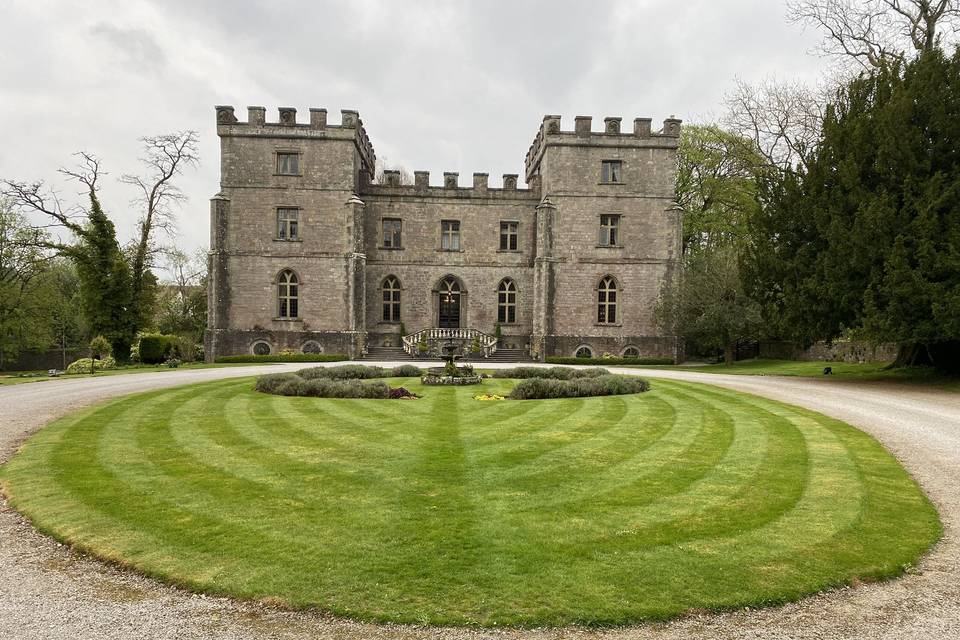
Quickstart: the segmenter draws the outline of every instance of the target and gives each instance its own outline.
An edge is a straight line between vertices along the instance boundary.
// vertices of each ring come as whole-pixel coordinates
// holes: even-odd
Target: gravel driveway
[[[694,615],[671,623],[614,629],[490,630],[444,629],[359,624],[310,613],[283,612],[256,605],[192,595],[82,556],[37,533],[4,503],[0,501],[0,639],[217,638],[293,639],[522,638],[726,639],[875,638],[960,639],[960,418],[960,394],[873,384],[811,379],[702,374],[693,372],[644,370],[641,375],[706,382],[799,405],[842,419],[877,437],[918,480],[939,509],[946,529],[943,540],[913,573],[895,581],[830,592],[782,607],[717,615]],[[302,368],[301,364],[174,371],[43,382],[0,387],[0,463],[7,461],[24,438],[54,418],[109,397],[180,384]]]

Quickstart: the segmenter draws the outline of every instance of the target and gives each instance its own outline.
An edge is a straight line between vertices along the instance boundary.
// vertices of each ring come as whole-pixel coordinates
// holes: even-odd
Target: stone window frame
[[[457,219],[442,219],[440,222],[440,251],[453,252],[463,252],[462,224],[461,220]],[[456,224],[456,229],[449,232],[444,227],[448,224]],[[449,238],[450,240],[449,245],[453,244],[452,240],[456,240],[456,247],[450,246],[444,247],[444,242]]]
[[[303,283],[297,271],[286,266],[278,272],[273,281],[275,295],[276,313],[274,320],[288,322],[298,322],[302,321],[300,313],[301,291]],[[294,302],[294,313],[290,314],[291,302]],[[296,288],[293,292],[290,291],[291,286]],[[287,302],[284,308],[283,302]]]
[[[596,305],[595,326],[622,326],[622,319],[619,310],[622,301],[621,296],[622,289],[616,276],[609,274],[604,274],[598,281],[595,288],[596,294]],[[612,310],[613,320],[610,320]]]
[[[400,279],[395,275],[391,273],[384,277],[380,284],[381,298],[381,323],[392,324],[400,324],[402,321],[402,294],[403,288]],[[388,288],[388,284],[392,285]]]
[[[601,168],[599,184],[613,185],[618,184],[624,184],[623,176],[624,164],[623,160],[618,158],[601,159]]]
[[[639,348],[635,345],[630,344],[624,347],[620,352],[620,356],[625,358],[636,357],[641,357],[641,352]],[[637,353],[629,355],[628,356],[627,352],[631,350]]]
[[[514,279],[508,276],[501,279],[497,286],[497,323],[503,325],[514,325],[518,324],[519,295],[519,290]],[[512,320],[510,319],[511,311],[513,316]]]
[[[617,249],[623,248],[622,239],[622,228],[623,214],[619,213],[603,213],[598,215],[599,225],[598,224],[597,248]],[[613,238],[614,242],[609,242],[611,236],[610,231],[613,231]],[[610,218],[613,223],[605,222],[604,218]],[[603,242],[606,236],[607,242]]]
[[[257,339],[252,342],[250,346],[250,353],[254,355],[270,355],[272,352],[272,346],[267,340],[261,339]],[[266,353],[257,353],[257,347],[260,345],[264,345],[266,348]]]
[[[303,177],[302,162],[303,151],[301,149],[285,148],[276,148],[273,153],[273,157],[274,176]],[[296,156],[297,172],[281,172],[281,156],[290,155]]]
[[[382,217],[380,223],[380,244],[379,249],[386,250],[403,250],[403,222],[402,218],[396,217]],[[386,240],[387,236],[385,230],[385,222],[395,222],[399,223],[399,229],[395,234],[399,244],[396,246],[391,246],[387,245]]]
[[[293,205],[279,205],[275,208],[276,216],[276,223],[274,240],[282,242],[302,242],[301,232],[302,228],[301,211],[301,207]],[[281,218],[282,213],[280,213],[286,211],[295,211],[297,215],[293,218]],[[289,234],[290,227],[289,222],[295,222],[296,234]],[[282,237],[283,222],[287,222],[286,228],[287,230],[287,237]]]
[[[586,344],[581,344],[576,347],[573,351],[573,357],[586,359],[594,357],[594,349],[590,345]],[[580,352],[585,349],[589,355],[583,356],[579,356]]]
[[[520,224],[520,220],[510,219],[501,219],[499,222],[498,245],[498,252],[509,253],[515,253],[520,252],[519,242],[520,232],[519,228]],[[508,232],[505,237],[504,230],[505,225],[513,225],[513,233]],[[514,246],[510,248],[508,239],[512,237]],[[504,237],[508,238],[507,247],[504,249]]]

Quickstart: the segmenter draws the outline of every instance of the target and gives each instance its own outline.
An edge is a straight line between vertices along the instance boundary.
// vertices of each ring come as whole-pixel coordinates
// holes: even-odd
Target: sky
[[[120,175],[139,172],[140,137],[190,129],[200,132],[201,165],[179,179],[188,200],[178,212],[178,233],[172,242],[189,252],[209,244],[209,198],[219,190],[219,145],[215,130],[215,104],[234,105],[242,121],[248,105],[266,106],[268,121],[277,121],[277,106],[297,107],[299,122],[308,122],[310,107],[328,108],[331,123],[339,123],[341,108],[358,110],[379,158],[392,166],[431,171],[431,184],[441,184],[443,171],[459,171],[461,185],[470,185],[472,172],[489,172],[491,186],[499,186],[501,173],[523,174],[523,159],[545,113],[563,115],[563,129],[572,129],[575,115],[593,115],[596,131],[605,116],[622,116],[627,128],[634,117],[651,117],[656,124],[673,114],[687,122],[708,122],[721,116],[723,98],[737,78],[750,82],[773,77],[815,83],[829,63],[810,53],[820,36],[786,21],[781,0],[484,1],[318,0],[311,1],[97,0],[1,0],[0,35],[0,178],[50,182],[66,200],[79,199],[77,186],[60,180],[55,169],[73,162],[72,153],[82,150],[98,155],[107,174],[102,180],[101,201],[116,223],[121,243],[132,237],[139,213]]]

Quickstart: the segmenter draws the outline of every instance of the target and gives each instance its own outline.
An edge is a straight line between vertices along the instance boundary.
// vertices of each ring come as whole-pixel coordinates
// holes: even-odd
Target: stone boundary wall
[[[837,361],[857,363],[894,361],[899,348],[894,344],[886,344],[872,345],[868,343],[859,341],[840,341],[829,344],[823,341],[815,343],[805,350],[795,343],[786,341],[767,341],[760,344],[760,358],[796,360],[801,361]]]

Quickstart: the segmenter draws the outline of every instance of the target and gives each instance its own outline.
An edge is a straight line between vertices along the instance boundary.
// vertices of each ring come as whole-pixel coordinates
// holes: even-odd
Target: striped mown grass
[[[115,400],[61,420],[42,430],[0,472],[0,479],[13,504],[43,531],[96,555],[194,590],[306,607],[367,620],[446,624],[510,625],[617,624],[675,616],[691,609],[719,609],[784,602],[836,585],[895,576],[917,560],[941,534],[936,512],[911,478],[875,440],[848,425],[805,410],[704,385],[657,380],[650,392],[638,395],[558,400],[482,402],[472,399],[478,391],[507,395],[514,380],[486,380],[482,387],[422,387],[416,379],[392,380],[425,397],[414,401],[324,399],[274,396],[253,392],[251,378],[164,390]]]

